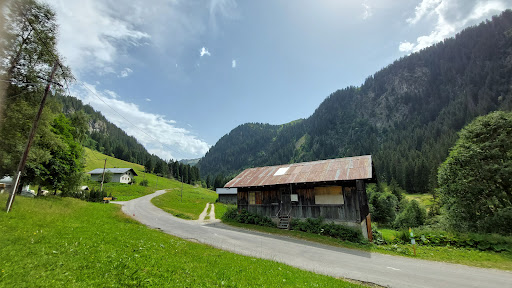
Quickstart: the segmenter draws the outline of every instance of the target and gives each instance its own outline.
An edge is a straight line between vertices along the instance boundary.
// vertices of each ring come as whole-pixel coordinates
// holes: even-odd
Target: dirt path
[[[215,219],[214,204],[207,203],[205,208],[201,214],[200,213],[199,218],[197,221],[201,223],[207,223],[218,222],[221,220]],[[209,219],[205,219],[207,215],[208,209],[210,206],[211,204],[211,209],[209,215],[208,213]]]

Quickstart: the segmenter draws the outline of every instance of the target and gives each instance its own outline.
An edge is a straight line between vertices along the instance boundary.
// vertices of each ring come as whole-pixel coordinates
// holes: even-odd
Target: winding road
[[[160,190],[152,194],[125,202],[112,202],[122,205],[122,211],[136,220],[148,226],[191,241],[207,244],[217,248],[248,256],[268,259],[321,274],[358,280],[393,287],[512,287],[512,272],[477,268],[454,264],[421,260],[341,248],[314,243],[291,238],[244,230],[228,226],[216,221],[209,223],[179,219],[154,206],[150,201],[154,197],[163,194],[166,190]]]

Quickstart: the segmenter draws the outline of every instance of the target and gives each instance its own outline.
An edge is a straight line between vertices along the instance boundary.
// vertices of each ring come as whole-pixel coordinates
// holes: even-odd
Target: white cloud
[[[147,102],[151,102],[152,100],[148,98],[145,98],[146,103]]]
[[[414,44],[406,41],[402,42],[401,42],[399,46],[399,51],[404,52],[408,52],[413,50],[414,48]]]
[[[109,96],[111,97],[109,98],[115,99],[119,98],[119,95],[113,91],[107,89],[103,91],[105,92],[104,93]]]
[[[420,20],[426,16],[424,15],[428,15],[433,12],[435,8],[439,6],[442,2],[442,0],[423,0],[415,9],[415,17],[411,18],[408,18],[406,21],[410,24],[415,24]]]
[[[370,7],[366,1],[361,4],[364,10],[363,12],[362,19],[365,20],[372,16],[373,14],[371,6]]]
[[[236,68],[237,67],[237,63],[235,59],[233,59],[232,62],[232,68]]]
[[[78,73],[92,71],[98,71],[98,69],[106,69],[108,73],[111,66],[115,66],[115,62],[125,51],[128,47],[140,45],[146,42],[150,37],[150,35],[137,29],[134,25],[118,16],[114,16],[104,1],[94,0],[73,1],[55,0],[44,0],[54,8],[57,14],[57,21],[59,25],[59,34],[58,49],[66,59],[66,63],[73,69],[74,73]]]
[[[88,103],[95,109],[101,111],[104,116],[111,122],[135,138],[148,149],[149,152],[157,155],[164,159],[170,159],[197,158],[202,156],[209,150],[209,145],[204,141],[199,139],[188,130],[176,126],[176,121],[172,120],[168,120],[162,115],[154,114],[141,111],[136,104],[123,101],[118,99],[120,97],[111,97],[115,92],[107,90],[101,91],[97,90],[95,86],[90,84],[84,83],[88,89],[76,83],[72,88],[73,94],[78,96],[84,103]],[[110,107],[114,108],[119,114],[113,111]],[[95,95],[99,95],[103,101],[102,101]]]
[[[133,73],[133,70],[129,68],[124,68],[126,69],[121,70],[119,77],[124,78],[129,76],[129,74]]]
[[[200,57],[203,57],[204,55],[211,56],[210,51],[209,53],[208,49],[203,46],[201,50],[200,51]]]
[[[479,0],[423,0],[415,9],[415,16],[407,19],[406,22],[411,25],[415,25],[422,21],[434,20],[433,31],[427,35],[422,35],[418,37],[414,43],[406,41],[400,43],[399,48],[400,51],[409,53],[418,51],[422,49],[444,40],[446,38],[454,36],[457,32],[468,26],[476,24],[508,8],[512,8],[512,3],[504,0],[485,1]]]

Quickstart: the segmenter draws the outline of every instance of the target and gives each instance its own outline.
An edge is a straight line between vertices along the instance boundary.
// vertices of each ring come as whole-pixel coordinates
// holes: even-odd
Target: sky
[[[165,159],[188,159],[201,157],[223,136],[239,125],[249,122],[282,124],[310,116],[324,99],[337,90],[350,86],[360,86],[366,78],[400,58],[425,48],[512,7],[511,0],[350,0],[265,0],[255,1],[209,0],[43,0],[55,9],[59,26],[58,49],[65,65],[70,67],[76,79],[69,89],[70,93],[103,114],[106,118],[142,143],[149,152]]]

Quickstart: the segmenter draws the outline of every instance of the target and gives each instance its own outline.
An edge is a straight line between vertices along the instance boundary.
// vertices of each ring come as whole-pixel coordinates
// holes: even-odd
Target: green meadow
[[[146,227],[121,213],[119,205],[84,202],[76,199],[55,197],[33,198],[17,197],[11,213],[0,212],[0,287],[215,287],[223,286],[232,287],[361,287],[338,279],[308,272],[272,261],[243,256],[227,252],[205,245],[189,242]],[[4,193],[0,198],[0,202],[4,203],[7,198]]]

